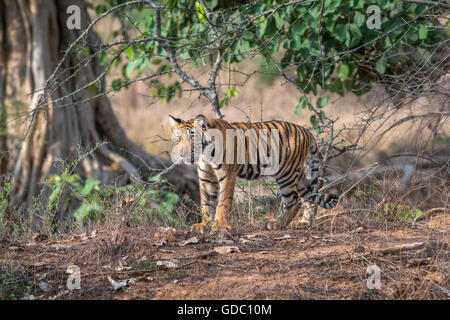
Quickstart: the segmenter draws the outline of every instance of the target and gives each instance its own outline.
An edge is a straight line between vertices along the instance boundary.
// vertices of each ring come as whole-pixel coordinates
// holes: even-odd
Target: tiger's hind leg
[[[277,184],[279,185],[282,197],[282,202],[283,206],[281,214],[277,216],[274,220],[268,222],[267,227],[269,229],[281,229],[286,227],[293,220],[296,215],[298,211],[298,196],[297,185],[298,175],[294,174],[292,178],[287,181],[277,178]]]
[[[304,198],[304,197],[309,195],[310,185],[309,181],[306,178],[303,170],[300,172],[298,184],[299,202],[298,207],[303,209],[303,215],[298,217],[293,223],[294,226],[301,227],[311,225],[314,219],[317,208],[314,202],[308,200]]]

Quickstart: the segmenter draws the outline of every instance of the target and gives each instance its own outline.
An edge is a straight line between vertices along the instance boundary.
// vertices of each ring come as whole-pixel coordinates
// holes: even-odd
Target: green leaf
[[[307,29],[307,25],[303,23],[300,21],[299,21],[294,24],[290,26],[289,32],[293,37],[298,36],[303,36]]]
[[[202,5],[197,1],[195,3],[195,8],[197,16],[201,22],[206,22],[206,13]]]
[[[277,33],[277,28],[276,26],[275,19],[273,18],[269,19],[268,20],[264,35],[268,37],[272,36],[276,31]]]
[[[257,37],[261,38],[265,34],[267,26],[267,20],[265,20],[263,21],[258,23],[256,27],[256,33]],[[263,19],[265,18],[260,17]]]
[[[210,9],[215,9],[218,5],[218,0],[205,0],[205,2],[209,9],[212,10]]]
[[[319,127],[316,115],[312,115],[310,118],[310,122],[317,133],[319,131]]]
[[[326,120],[326,116],[324,111],[320,111],[320,117],[322,122],[325,122]]]
[[[219,109],[221,108],[226,104],[228,104],[229,100],[229,98],[227,97],[225,98],[219,102]]]
[[[129,60],[132,61],[134,58],[134,51],[132,46],[129,46],[125,51],[126,54]]]
[[[359,12],[356,12],[353,20],[355,25],[359,27],[363,26],[366,20],[366,15],[358,11]]]
[[[231,86],[233,87],[230,87],[230,88],[226,90],[225,95],[229,98],[235,96],[237,96],[237,91],[236,93],[235,87]]]
[[[376,65],[376,69],[379,73],[384,74],[386,71],[387,62],[387,58],[383,55],[377,62]]]
[[[347,25],[341,24],[337,24],[335,28],[335,31],[334,36],[338,41],[343,42],[344,42],[346,38],[346,34],[348,33],[348,29]]]
[[[338,76],[341,81],[345,81],[349,75],[349,71],[350,69],[348,65],[343,63],[338,66],[337,71]]]
[[[120,79],[116,79],[112,81],[111,86],[113,90],[117,91],[121,89],[122,85],[122,80]]]
[[[301,110],[305,109],[307,105],[307,104],[306,100],[304,96],[301,96],[298,104],[295,109],[295,111],[294,111],[297,116],[301,116],[300,115]]]
[[[87,89],[89,94],[96,94],[97,90],[97,83],[93,83],[91,84],[87,87]]]
[[[422,40],[426,39],[427,38],[428,30],[427,26],[423,25],[421,27],[420,25],[419,32],[419,39]]]
[[[279,29],[284,25],[284,20],[283,20],[278,12],[279,11],[275,12],[273,16],[275,20],[276,28]]]
[[[103,14],[103,13],[107,11],[107,9],[105,5],[97,5],[95,9],[97,15],[99,16]]]
[[[361,28],[354,24],[353,24],[351,25],[350,25],[349,29],[351,33],[352,37],[349,45],[350,47],[354,47],[356,45],[361,41],[362,37]],[[349,36],[350,38],[350,34],[349,32]]]
[[[80,192],[80,194],[85,195],[89,195],[95,187],[97,187],[100,183],[100,181],[96,179],[92,178],[90,178],[86,180],[85,185],[83,188]]]
[[[131,62],[127,64],[126,69],[126,74],[128,77],[132,74],[136,67],[136,61],[131,61]]]
[[[337,93],[342,96],[344,95],[344,87],[342,81],[339,79],[334,79],[334,80],[329,87],[330,92]]]
[[[76,219],[80,226],[84,224],[89,215],[91,209],[87,203],[83,202],[80,206],[80,207],[76,209],[73,213],[73,217]]]
[[[317,101],[317,108],[323,108],[328,104],[329,98],[328,96],[326,96],[319,98]]]

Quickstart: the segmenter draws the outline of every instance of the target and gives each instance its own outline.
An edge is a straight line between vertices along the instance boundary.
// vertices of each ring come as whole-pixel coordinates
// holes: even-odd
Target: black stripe
[[[217,181],[213,181],[206,179],[200,178],[199,177],[200,181],[212,184],[217,184],[218,182]]]
[[[298,194],[297,193],[296,191],[293,191],[287,194],[282,194],[284,193],[281,194],[283,198],[288,198],[294,194]]]

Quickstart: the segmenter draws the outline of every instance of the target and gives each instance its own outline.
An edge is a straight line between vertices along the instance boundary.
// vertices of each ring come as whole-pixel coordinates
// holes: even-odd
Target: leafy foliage
[[[66,171],[60,175],[54,175],[47,179],[45,184],[52,190],[49,200],[49,211],[54,210],[58,204],[64,203],[68,203],[74,200],[78,200],[79,205],[73,212],[73,217],[81,227],[88,219],[96,221],[104,219],[109,207],[116,201],[120,203],[120,199],[131,198],[137,203],[133,206],[134,213],[147,215],[159,222],[175,224],[178,222],[176,216],[173,212],[179,199],[177,194],[168,185],[166,180],[159,184],[153,184],[146,187],[144,186],[127,185],[120,188],[110,188],[106,187],[100,188],[100,181],[93,178],[89,178],[83,182],[80,176],[76,174],[71,175]]]
[[[164,6],[162,12],[161,35],[166,38],[181,65],[190,64],[195,66],[212,64],[218,51],[224,56],[224,62],[229,65],[238,63],[250,56],[261,55],[266,59],[267,65],[279,64],[281,73],[289,74],[302,94],[312,93],[317,96],[319,89],[343,95],[348,91],[360,96],[370,90],[375,81],[384,82],[388,89],[401,89],[405,80],[398,76],[419,68],[433,67],[433,51],[446,40],[449,32],[435,17],[426,14],[434,10],[424,5],[404,2],[400,0],[326,0],[322,9],[322,1],[279,1],[273,0],[251,1],[233,1],[211,0],[203,1],[208,8],[203,8],[201,1],[191,0],[154,1]],[[155,11],[147,6],[140,6],[133,11],[133,27],[140,32],[123,49],[127,57],[119,56],[115,62],[123,62],[122,76],[128,81],[135,72],[140,73],[151,66],[161,73],[172,74],[173,70],[167,54],[158,41],[138,41],[155,35]],[[158,79],[152,79],[151,95],[163,97],[169,101],[173,96],[182,94],[181,85],[178,81],[166,86]],[[368,5],[378,5],[381,10],[381,26],[380,30],[368,28],[366,24],[368,16],[366,12]],[[106,0],[96,7],[97,14],[101,14],[111,7],[125,1]],[[295,110],[297,115],[307,106],[312,107],[310,101],[300,100]],[[228,89],[221,100],[221,106],[228,104],[230,97],[235,94]],[[327,105],[329,98],[319,98],[315,105],[321,109]],[[116,37],[128,37],[125,31],[116,31]],[[113,81],[113,87],[119,89],[122,79]],[[311,120],[318,121],[322,116],[315,115]],[[411,88],[417,90],[424,86],[420,84]]]

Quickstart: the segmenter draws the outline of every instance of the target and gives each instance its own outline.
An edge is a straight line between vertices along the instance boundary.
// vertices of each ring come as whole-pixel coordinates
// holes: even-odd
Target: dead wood
[[[442,241],[425,241],[421,242],[418,242],[402,244],[381,249],[375,250],[376,253],[385,255],[388,254],[398,254],[407,251],[423,249],[427,251],[442,250],[448,250],[449,244]]]
[[[449,212],[449,209],[445,208],[434,208],[424,212],[418,216],[414,219],[414,222],[417,222],[428,218],[432,215],[439,212],[446,214]]]

